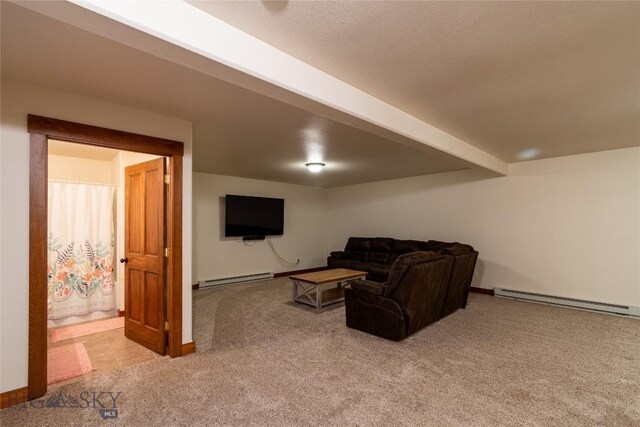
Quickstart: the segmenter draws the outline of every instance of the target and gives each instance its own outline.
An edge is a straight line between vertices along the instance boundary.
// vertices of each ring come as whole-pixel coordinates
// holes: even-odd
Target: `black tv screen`
[[[246,196],[232,195],[226,195],[225,208],[225,237],[241,237],[254,236],[259,237],[273,235],[283,235],[284,219],[284,199]]]

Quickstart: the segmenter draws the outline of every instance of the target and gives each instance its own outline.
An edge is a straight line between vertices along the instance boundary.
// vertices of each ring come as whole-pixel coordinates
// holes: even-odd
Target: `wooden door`
[[[165,354],[165,249],[165,192],[164,188],[165,158],[158,159],[130,166],[125,168],[125,257],[120,261],[125,263],[125,336],[130,339],[160,354]]]

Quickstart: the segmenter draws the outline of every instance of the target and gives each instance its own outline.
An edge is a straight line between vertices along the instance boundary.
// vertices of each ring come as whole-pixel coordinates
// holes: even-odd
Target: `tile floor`
[[[86,349],[92,365],[96,370],[90,373],[51,385],[55,386],[69,384],[79,380],[108,374],[119,369],[151,361],[162,356],[131,340],[124,336],[124,328],[120,328],[113,330],[107,331],[52,343],[51,340],[51,330],[48,330],[48,347],[55,347],[73,343],[83,343]]]

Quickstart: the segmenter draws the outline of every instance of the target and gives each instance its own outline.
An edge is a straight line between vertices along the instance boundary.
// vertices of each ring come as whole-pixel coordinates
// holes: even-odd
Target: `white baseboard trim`
[[[495,296],[504,298],[535,302],[560,306],[591,311],[623,315],[640,318],[640,307],[631,306],[606,303],[554,296],[528,292],[499,288],[494,288],[494,292]]]
[[[245,275],[222,278],[206,280],[202,280],[198,282],[199,289],[229,284],[249,281],[269,279],[273,278],[273,272],[266,272],[264,273],[260,273]]]

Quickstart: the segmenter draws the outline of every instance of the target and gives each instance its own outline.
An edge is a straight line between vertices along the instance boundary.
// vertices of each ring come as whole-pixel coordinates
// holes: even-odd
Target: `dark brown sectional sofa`
[[[460,244],[431,240],[427,241],[409,240],[402,240],[390,238],[382,238],[350,237],[347,242],[344,251],[333,251],[328,258],[327,265],[331,268],[347,268],[369,272],[367,279],[382,282],[386,281],[392,265],[399,256],[408,253],[422,251],[439,251],[444,248]]]
[[[349,268],[368,272],[367,280],[352,282],[351,288],[346,290],[345,299],[347,326],[392,340],[400,340],[460,308],[465,308],[478,253],[469,245],[454,242],[403,240],[388,238],[372,238],[350,237],[344,251],[332,252],[328,259],[328,266],[332,268]]]

